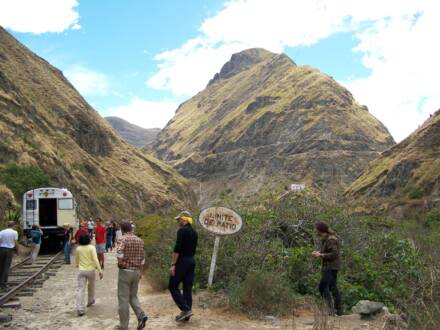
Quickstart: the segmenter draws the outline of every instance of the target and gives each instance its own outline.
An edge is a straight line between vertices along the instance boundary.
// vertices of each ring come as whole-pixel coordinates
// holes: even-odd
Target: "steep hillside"
[[[345,187],[357,177],[368,162],[378,156],[380,152],[392,146],[394,142],[386,128],[362,106],[355,101],[350,93],[330,77],[309,66],[298,66],[284,54],[274,54],[262,49],[250,49],[234,55],[213,78],[205,89],[179,106],[175,116],[162,131],[153,146],[157,156],[172,163],[183,176],[201,181],[200,189],[207,200],[222,192],[234,191],[242,194],[253,193],[272,186],[286,186],[294,182],[303,182],[310,186],[324,189]]]
[[[406,217],[422,211],[428,211],[435,208],[440,209],[440,109],[434,114],[424,124],[406,139],[385,152],[378,158],[370,163],[362,174],[346,191],[346,195],[363,205],[366,211],[386,211],[399,218]]]
[[[0,27],[0,164],[10,163],[27,164],[39,167],[47,173],[55,185],[69,187],[79,199],[82,215],[114,217],[126,217],[166,208],[183,206],[192,196],[187,187],[187,182],[169,166],[150,156],[143,154],[125,142],[97,112],[89,106],[81,96],[65,78],[61,72],[23,46],[8,33]]]
[[[134,146],[138,148],[142,148],[147,145],[151,144],[157,137],[161,130],[160,128],[154,128],[146,129],[130,123],[123,119],[118,117],[104,117],[116,131],[129,143]]]

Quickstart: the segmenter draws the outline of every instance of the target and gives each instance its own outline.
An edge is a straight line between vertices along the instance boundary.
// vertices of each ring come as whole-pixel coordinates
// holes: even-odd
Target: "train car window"
[[[35,210],[36,206],[36,201],[34,200],[27,200],[26,203],[26,209],[29,210]]]
[[[65,199],[59,199],[58,202],[58,208],[61,210],[69,210],[73,209],[73,199],[69,198]]]

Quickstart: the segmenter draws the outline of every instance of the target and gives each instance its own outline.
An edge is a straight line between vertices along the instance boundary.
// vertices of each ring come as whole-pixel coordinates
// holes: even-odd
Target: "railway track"
[[[34,264],[29,264],[30,257],[11,267],[9,274],[8,285],[7,289],[0,289],[0,307],[16,296],[25,295],[32,295],[32,294],[36,287],[41,287],[43,282],[49,277],[55,274],[56,270],[63,264],[63,259],[60,258],[63,254],[61,250],[59,253],[50,255],[40,255]]]

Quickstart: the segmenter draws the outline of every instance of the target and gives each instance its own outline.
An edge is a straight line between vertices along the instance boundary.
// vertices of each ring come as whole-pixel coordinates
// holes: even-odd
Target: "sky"
[[[348,89],[359,103],[367,105],[370,112],[386,126],[398,143],[416,129],[440,107],[440,90],[438,86],[440,49],[440,1],[432,0],[187,0],[0,0],[0,24],[30,49],[60,69],[91,105],[103,116],[117,116],[144,128],[163,127],[173,116],[178,105],[205,88],[208,82],[232,54],[248,48],[259,47],[278,53],[285,52],[297,65],[310,65],[331,76]]]

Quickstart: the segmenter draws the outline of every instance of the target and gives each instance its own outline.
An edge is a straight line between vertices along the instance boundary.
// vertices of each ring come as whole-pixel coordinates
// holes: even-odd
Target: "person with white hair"
[[[116,242],[116,246],[120,246],[119,245],[122,239],[122,232],[121,227],[120,225],[116,225],[115,238]]]

